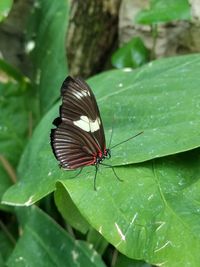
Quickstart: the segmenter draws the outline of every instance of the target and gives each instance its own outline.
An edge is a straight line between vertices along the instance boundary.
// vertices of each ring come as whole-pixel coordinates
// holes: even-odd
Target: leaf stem
[[[16,240],[14,238],[8,230],[7,228],[2,221],[1,219],[0,221],[0,227],[14,246],[16,244]]]

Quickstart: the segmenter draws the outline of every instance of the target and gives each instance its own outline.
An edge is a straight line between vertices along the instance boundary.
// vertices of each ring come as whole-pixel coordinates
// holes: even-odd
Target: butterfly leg
[[[96,181],[98,169],[98,165],[96,163],[95,167],[95,171],[94,184],[94,190],[97,191],[96,186]]]
[[[116,172],[113,166],[111,166],[111,168],[116,178],[121,182],[122,182],[124,181],[120,178],[119,177],[116,173]]]
[[[123,182],[124,181],[120,178],[119,177],[116,173],[116,172],[113,166],[108,164],[102,163],[99,164],[109,167],[110,168],[111,168],[115,176],[119,181]]]
[[[83,169],[83,168],[84,167],[80,168],[80,170],[72,177],[70,178],[75,178],[80,175]]]

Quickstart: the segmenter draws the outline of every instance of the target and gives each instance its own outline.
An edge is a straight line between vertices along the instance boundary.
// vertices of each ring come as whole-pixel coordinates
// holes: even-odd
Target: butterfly
[[[121,180],[117,175],[114,169],[111,165],[103,164],[104,159],[111,157],[111,152],[109,148],[106,148],[106,143],[104,129],[98,106],[94,95],[88,84],[80,78],[73,78],[68,76],[64,81],[61,87],[61,93],[62,103],[60,107],[60,116],[53,121],[53,124],[57,127],[51,130],[51,144],[53,152],[61,167],[67,170],[75,170],[87,166],[94,165],[96,169],[94,180],[94,188],[96,191],[96,177],[99,164],[105,165],[111,167],[116,177]],[[142,133],[142,132],[138,134],[112,147],[112,148],[131,139],[136,136]]]
[[[51,130],[51,145],[55,156],[63,169],[69,170],[73,170],[91,165],[96,165],[96,173],[99,165],[106,158],[110,158],[111,156],[110,149],[106,148],[105,134],[102,121],[97,103],[94,95],[88,84],[80,78],[73,78],[68,76],[64,81],[61,87],[62,104],[60,107],[60,117],[56,118],[53,123],[57,128]],[[94,186],[96,188],[95,183]]]

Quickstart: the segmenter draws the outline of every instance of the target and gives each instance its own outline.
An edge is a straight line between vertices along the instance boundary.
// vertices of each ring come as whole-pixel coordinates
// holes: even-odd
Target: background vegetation
[[[124,1],[101,1],[61,1],[37,0],[23,6],[22,19],[26,18],[20,38],[22,52],[17,55],[21,61],[17,63],[10,55],[15,42],[9,42],[4,35],[5,29],[9,30],[9,18],[14,16],[12,12],[20,1],[3,0],[0,4],[1,35],[0,84],[0,196],[2,201],[0,207],[0,266],[88,266],[142,267],[153,266],[199,266],[200,258],[200,158],[199,154],[200,136],[199,132],[200,98],[199,83],[200,57],[196,49],[187,50],[188,39],[184,41],[185,46],[178,50],[183,56],[162,55],[162,60],[158,49],[163,26],[172,31],[179,28],[179,24],[194,26],[192,7],[186,0],[176,1],[152,0],[131,19],[135,28],[148,30],[148,39],[142,34],[133,34],[127,42],[119,46],[121,33],[119,18],[124,6]],[[53,119],[58,116],[60,102],[59,97],[60,84],[68,74],[86,77],[95,94],[100,108],[108,144],[112,127],[113,131],[112,145],[116,144],[141,131],[145,132],[136,138],[113,149],[109,163],[114,166],[117,173],[123,182],[118,181],[110,168],[100,167],[97,179],[97,192],[93,189],[94,170],[92,166],[83,169],[80,175],[73,179],[78,170],[69,172],[60,169],[51,150],[49,137]],[[13,38],[13,32],[9,38]]]

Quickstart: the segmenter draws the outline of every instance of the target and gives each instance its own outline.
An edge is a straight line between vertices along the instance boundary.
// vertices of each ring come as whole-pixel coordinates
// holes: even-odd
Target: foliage
[[[132,38],[131,40],[116,51],[112,56],[112,65],[115,67],[120,69],[121,68],[126,67],[135,68],[140,66],[148,62],[149,58],[149,52],[147,48],[144,45],[142,41],[139,37],[135,37],[137,38]]]
[[[135,19],[136,23],[147,24],[151,24],[165,22],[169,22],[173,20],[189,20],[190,18],[190,6],[188,2],[188,0],[181,0],[177,1],[171,0],[166,1],[164,0],[150,0],[150,8],[147,10],[143,10],[139,12]]]
[[[18,210],[19,217],[19,221],[26,221],[25,223],[24,232],[22,236],[19,240],[16,246],[14,251],[8,261],[8,266],[26,266],[27,264],[33,266],[46,266],[50,267],[59,266],[89,266],[96,266],[103,267],[105,266],[96,252],[89,244],[83,241],[76,241],[65,231],[58,225],[48,216],[41,211],[37,208],[33,206],[33,207],[27,210],[23,209]],[[40,263],[42,258],[42,264]],[[39,255],[37,257],[34,255]]]
[[[0,67],[2,71],[0,87],[0,110],[1,108],[0,119],[1,124],[0,127],[0,137],[1,147],[0,162],[2,163],[0,166],[0,175],[1,179],[0,188],[0,197],[7,187],[11,185],[12,182],[15,182],[16,178],[13,169],[17,166],[19,159],[24,147],[28,140],[30,136],[32,129],[32,122],[35,116],[35,97],[30,85],[29,80],[16,70],[1,60],[0,61]]]
[[[13,3],[13,1],[11,0],[4,0],[0,2],[0,22],[5,19],[8,15]]]
[[[31,53],[33,65],[33,77],[29,79],[2,60],[0,62],[0,107],[2,111],[0,117],[1,165],[0,172],[0,192],[2,199],[1,211],[2,217],[0,235],[0,266],[106,266],[106,262],[114,267],[130,266],[147,267],[151,264],[166,266],[198,266],[200,259],[199,253],[200,245],[200,209],[199,148],[200,144],[199,131],[200,106],[199,89],[200,78],[198,72],[200,65],[200,55],[189,55],[153,61],[135,70],[129,69],[110,70],[99,74],[88,80],[96,96],[100,108],[108,144],[112,127],[113,130],[112,146],[143,130],[143,134],[111,150],[112,157],[108,163],[115,167],[116,172],[123,182],[117,180],[111,168],[100,166],[97,179],[97,191],[94,191],[93,182],[95,170],[92,166],[86,168],[76,177],[78,171],[65,171],[59,168],[50,147],[49,136],[53,119],[58,116],[60,102],[54,103],[59,96],[59,87],[66,73],[66,64],[64,60],[64,39],[66,27],[67,10],[66,1],[52,1],[50,6],[48,0],[38,2],[32,15],[27,37],[27,43],[34,42]],[[22,229],[23,234],[19,236],[15,225]],[[118,255],[115,263],[113,254]],[[53,39],[59,33],[58,40]],[[17,183],[15,174],[17,168]]]
[[[28,28],[27,39],[27,50],[30,45],[34,49],[30,51],[30,55],[33,65],[33,77],[32,81],[39,95],[38,99],[39,101],[39,109],[42,116],[52,105],[58,99],[60,82],[66,77],[67,69],[65,58],[65,34],[67,26],[67,20],[68,14],[66,5],[66,1],[55,1],[57,0],[50,1],[46,0],[44,1],[39,1],[32,12]]]
[[[134,23],[149,25],[151,26],[152,32],[153,46],[151,50],[147,49],[142,39],[136,36],[135,36],[121,47],[116,50],[111,59],[112,65],[117,68],[122,68],[127,67],[136,68],[144,64],[155,57],[155,49],[159,24],[169,22],[176,20],[190,20],[191,16],[190,15],[190,6],[187,0],[181,0],[177,1],[171,0],[166,1],[164,0],[149,0],[150,8],[142,10],[138,13],[134,19]]]

